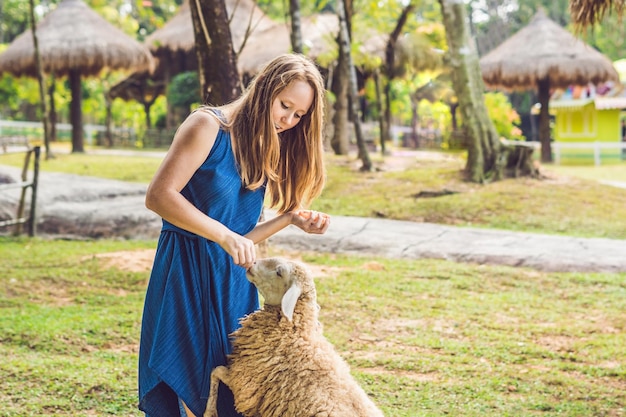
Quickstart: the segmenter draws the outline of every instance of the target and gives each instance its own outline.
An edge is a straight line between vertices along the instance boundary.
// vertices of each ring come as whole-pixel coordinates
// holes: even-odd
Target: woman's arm
[[[216,118],[206,112],[198,111],[191,115],[181,124],[175,136],[169,151],[148,187],[145,201],[146,207],[153,211],[169,222],[183,229],[206,238],[217,243],[232,256],[235,263],[245,267],[251,266],[255,259],[255,253],[254,244],[251,240],[233,232],[219,222],[209,217],[193,205],[180,193],[195,172],[207,158],[215,142],[219,128],[219,123]]]
[[[324,234],[330,225],[330,216],[324,213],[308,210],[298,210],[279,215],[267,221],[260,223],[250,232],[245,236],[255,243],[259,243],[272,236],[291,224],[295,225],[304,231],[311,234]]]

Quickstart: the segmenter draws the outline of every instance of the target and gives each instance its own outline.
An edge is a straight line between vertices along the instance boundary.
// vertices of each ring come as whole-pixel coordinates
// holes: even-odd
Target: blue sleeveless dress
[[[256,288],[246,280],[244,268],[234,264],[232,258],[216,243],[181,229],[164,220],[145,300],[142,323],[139,358],[139,408],[150,417],[170,417],[180,415],[178,398],[182,399],[196,416],[202,416],[206,406],[210,383],[210,374],[213,368],[226,363],[226,355],[232,351],[228,335],[239,327],[239,319],[260,307]],[[265,189],[250,191],[243,187],[231,145],[230,133],[220,129],[209,156],[192,177],[181,193],[199,209],[235,232],[244,235],[254,228],[261,214]],[[218,410],[220,417],[241,416],[235,412],[232,392],[220,383]]]

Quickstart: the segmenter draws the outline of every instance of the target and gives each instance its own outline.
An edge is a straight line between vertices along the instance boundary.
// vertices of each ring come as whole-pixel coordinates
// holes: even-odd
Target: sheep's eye
[[[280,267],[276,269],[276,273],[278,277],[282,278],[282,267],[281,269]]]

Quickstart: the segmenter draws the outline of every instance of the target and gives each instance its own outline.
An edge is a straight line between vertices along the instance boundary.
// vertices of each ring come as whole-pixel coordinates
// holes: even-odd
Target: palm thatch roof
[[[510,90],[527,90],[535,87],[540,80],[548,80],[551,88],[564,88],[573,84],[577,85],[598,84],[609,81],[619,81],[619,77],[610,60],[605,56],[582,41],[548,18],[543,11],[539,11],[528,25],[479,60],[484,82],[489,87]]]
[[[151,54],[145,46],[109,23],[80,0],[63,0],[55,9],[47,14],[36,27],[42,68],[44,72],[65,75],[72,71],[88,76],[97,74],[104,69],[118,69],[149,70],[153,64]],[[16,38],[0,56],[0,72],[9,72],[15,75],[35,75],[34,46],[31,31],[28,30]]]
[[[144,44],[156,55],[163,51],[190,51],[194,49],[195,44],[191,13],[188,0],[185,0],[178,10],[176,14],[171,18],[160,28],[156,30],[144,39]]]
[[[119,97],[124,99],[141,97],[144,92],[148,98],[153,96],[154,91],[149,85],[148,79],[154,80],[153,86],[169,83],[169,79],[178,73],[197,69],[197,63],[191,13],[188,0],[185,0],[175,15],[165,25],[148,36],[144,42],[157,58],[157,66],[153,73],[137,72],[131,76],[129,82],[123,82],[113,87],[111,91],[112,97]],[[226,0],[234,49],[238,52],[238,68],[244,79],[249,78],[258,72],[260,68],[276,56],[291,51],[290,29],[287,23],[274,21],[265,15],[253,0]],[[314,59],[337,48],[335,39],[340,26],[336,14],[323,13],[302,18],[302,33],[306,54]],[[369,37],[361,43],[361,51],[365,54],[383,54],[387,38],[379,35]],[[141,83],[142,88],[135,89],[130,93],[123,90]]]
[[[572,20],[578,27],[586,27],[591,26],[601,21],[605,14],[609,12],[614,11],[621,15],[623,14],[626,3],[626,0],[570,0],[570,11]]]
[[[238,56],[237,61],[238,69],[241,74],[251,76],[255,74],[269,61],[276,56],[289,52],[291,48],[290,33],[288,28],[285,24],[275,23],[272,26],[262,31],[255,31],[247,41],[245,46]]]
[[[290,50],[289,33],[286,26],[272,21],[256,4],[253,0],[226,0],[226,6],[230,21],[231,34],[235,51],[239,53],[239,67],[241,73],[253,74],[263,63],[280,54]],[[161,58],[158,66],[168,66],[172,64],[173,54],[178,53],[178,60],[183,53],[189,55],[185,60],[189,63],[195,63],[191,56],[195,54],[195,42],[189,1],[185,0],[177,12],[166,24],[149,35],[144,42],[154,55]],[[169,69],[158,68],[156,72],[163,72],[176,73],[177,69]],[[186,68],[183,70],[191,70],[194,68]]]
[[[195,48],[195,44],[191,13],[188,0],[185,0],[175,15],[166,24],[149,35],[144,42],[156,56],[165,51],[191,51]],[[255,34],[271,28],[275,24],[256,4],[253,0],[226,0],[226,6],[230,22],[230,29],[234,47],[236,51],[240,49],[248,31]]]

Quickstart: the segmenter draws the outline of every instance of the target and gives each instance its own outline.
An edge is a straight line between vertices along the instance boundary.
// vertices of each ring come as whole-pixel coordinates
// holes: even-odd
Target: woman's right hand
[[[229,233],[219,245],[233,258],[234,263],[247,269],[248,268],[252,267],[256,260],[256,249],[253,241],[245,237],[235,233]]]

